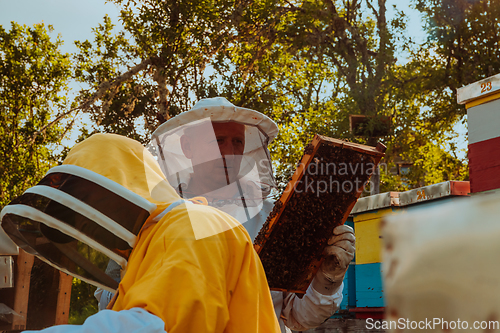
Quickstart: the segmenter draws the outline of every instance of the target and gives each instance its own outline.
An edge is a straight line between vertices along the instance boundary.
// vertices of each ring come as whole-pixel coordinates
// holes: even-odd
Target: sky
[[[118,19],[119,11],[115,5],[111,3],[107,3],[103,0],[5,0],[0,0],[0,23],[6,30],[10,30],[10,22],[14,21],[20,24],[31,25],[42,22],[46,25],[52,24],[54,28],[54,38],[59,33],[65,42],[62,48],[62,52],[73,52],[77,49],[72,41],[79,40],[93,39],[92,28],[103,22],[104,14],[108,14],[112,19],[112,23],[118,24]]]
[[[92,41],[94,37],[92,30],[104,21],[103,17],[107,14],[118,29],[121,25],[118,19],[119,15],[119,9],[112,3],[108,3],[102,0],[0,0],[0,24],[6,30],[10,30],[12,20],[19,24],[25,24],[29,26],[42,22],[46,25],[53,25],[54,31],[49,35],[54,39],[59,35],[64,42],[60,49],[64,53],[72,53],[78,50],[74,43],[77,40],[81,41],[88,40]],[[82,115],[82,117],[75,122],[76,127],[71,131],[70,137],[63,139],[62,144],[71,147],[77,138],[79,133],[78,128],[90,121],[86,115]],[[68,85],[74,95],[82,88],[79,83],[73,82]]]
[[[0,23],[6,30],[10,30],[10,22],[14,21],[20,24],[31,25],[42,22],[46,25],[52,25],[54,29],[51,37],[55,38],[59,34],[64,42],[61,51],[70,53],[78,51],[73,41],[80,40],[93,39],[92,28],[103,22],[104,15],[109,15],[113,24],[120,25],[118,18],[119,10],[113,3],[107,3],[103,0],[0,0]],[[410,0],[387,0],[388,17],[394,13],[392,5],[397,3],[398,7],[408,16],[408,32],[414,41],[419,42],[425,40],[426,36],[422,28],[422,21],[419,13],[409,7]],[[466,126],[460,122],[455,128],[459,136],[455,141],[460,149],[464,150],[459,157],[465,156],[465,151],[467,147]],[[76,90],[80,88],[76,85],[71,85],[72,89]]]

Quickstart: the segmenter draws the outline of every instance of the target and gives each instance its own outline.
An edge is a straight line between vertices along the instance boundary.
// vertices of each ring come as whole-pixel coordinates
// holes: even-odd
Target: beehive
[[[473,83],[461,88],[457,89],[457,103],[466,105],[467,111],[468,133],[469,146],[468,144],[469,171],[471,192],[475,193],[493,190],[500,188],[500,74],[495,75]]]
[[[353,221],[356,239],[356,250],[353,283],[346,286],[355,290],[350,292],[355,295],[354,306],[350,305],[349,312],[355,313],[356,318],[383,318],[385,305],[384,284],[382,278],[384,271],[384,265],[382,261],[381,252],[383,248],[383,239],[380,232],[381,220],[391,217],[404,219],[403,213],[417,211],[431,207],[444,205],[449,202],[457,202],[461,200],[467,200],[470,191],[469,182],[461,181],[448,181],[402,192],[388,192],[360,198],[352,210],[349,220]]]
[[[299,293],[305,292],[323,259],[323,251],[335,227],[344,223],[379,161],[384,155],[385,146],[379,144],[377,148],[316,135],[312,141],[305,149],[304,154],[293,176],[255,240],[254,244],[265,269],[270,288],[274,290],[284,290]]]

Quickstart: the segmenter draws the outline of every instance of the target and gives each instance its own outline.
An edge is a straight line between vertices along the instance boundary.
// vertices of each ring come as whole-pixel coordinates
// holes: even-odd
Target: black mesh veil
[[[122,186],[88,170],[73,165],[63,165],[52,169],[37,185],[31,188],[4,208],[1,214],[1,225],[5,232],[19,247],[61,270],[104,289],[113,290],[117,288],[117,282],[104,273],[110,258],[124,267],[129,253],[143,224],[156,207],[139,196]]]

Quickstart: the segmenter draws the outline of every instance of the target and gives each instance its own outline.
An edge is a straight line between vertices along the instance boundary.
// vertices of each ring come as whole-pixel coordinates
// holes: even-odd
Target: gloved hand
[[[329,239],[328,244],[324,251],[326,257],[312,282],[313,288],[320,293],[326,295],[331,295],[335,293],[342,283],[345,274],[348,268],[350,263],[354,257],[355,247],[355,238],[354,231],[350,226],[344,225],[336,227],[333,231],[333,236]]]

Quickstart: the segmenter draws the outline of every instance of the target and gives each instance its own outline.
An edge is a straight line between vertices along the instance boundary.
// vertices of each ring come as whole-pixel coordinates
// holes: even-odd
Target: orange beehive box
[[[315,135],[312,141],[305,149],[304,154],[294,174],[255,240],[254,246],[260,257],[271,289],[301,293],[305,292],[324,258],[323,252],[335,227],[344,223],[380,160],[384,156],[385,146],[380,144],[376,147],[361,145],[319,135]]]

